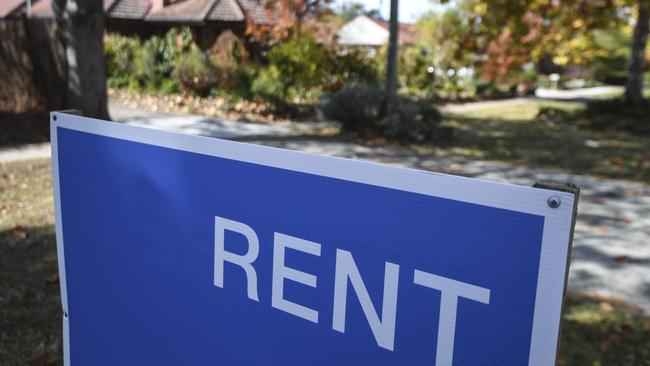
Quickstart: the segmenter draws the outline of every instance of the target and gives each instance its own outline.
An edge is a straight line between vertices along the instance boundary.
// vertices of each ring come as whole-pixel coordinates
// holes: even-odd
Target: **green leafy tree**
[[[620,20],[617,16],[617,8],[612,0],[577,0],[555,1],[535,0],[519,1],[497,0],[492,1],[470,0],[465,2],[465,6],[472,11],[487,58],[482,71],[483,76],[490,79],[505,77],[510,73],[519,71],[522,65],[528,62],[536,62],[545,58],[557,59],[558,51],[562,50],[564,56],[570,58],[575,55],[579,55],[582,50],[578,46],[573,50],[566,45],[581,45],[577,41],[594,29],[605,28],[616,25]]]
[[[429,86],[443,87],[449,78],[446,72],[450,69],[458,70],[464,67],[473,66],[475,55],[474,51],[477,47],[475,34],[471,25],[472,18],[470,13],[460,7],[450,7],[442,12],[430,12],[421,17],[416,24],[416,29],[420,38],[415,50],[411,49],[404,52],[406,59],[403,66],[414,65],[409,68],[404,67],[406,73],[409,80],[408,84],[423,88]],[[410,70],[415,66],[418,70]]]
[[[306,20],[320,18],[331,13],[330,5],[333,0],[258,0],[263,2],[266,12],[271,24],[258,24],[248,21],[246,32],[252,39],[268,44],[274,44],[291,36],[302,32],[302,27]]]
[[[569,0],[557,1],[535,0],[518,1],[504,0],[463,0],[459,6],[471,11],[477,30],[478,47],[488,56],[482,70],[485,77],[492,79],[507,76],[507,74],[517,70],[526,62],[552,59],[557,63],[574,64],[584,62],[585,57],[595,50],[593,40],[590,36],[594,30],[621,27],[633,22],[635,26],[631,44],[630,57],[626,87],[626,100],[632,104],[639,104],[642,100],[642,75],[645,69],[646,48],[650,21],[650,0]],[[635,10],[635,15],[630,15],[631,8]]]
[[[356,1],[343,3],[336,11],[336,15],[344,22],[347,22],[360,15],[365,15],[371,17],[380,17],[379,9],[368,9],[363,3]]]
[[[290,38],[272,48],[267,55],[269,65],[262,70],[252,86],[254,93],[272,101],[280,103],[289,100],[309,98],[324,85],[326,78],[330,75],[329,52],[324,45],[320,44],[312,37],[303,33]]]
[[[607,29],[593,30],[591,37],[593,44],[591,51],[594,55],[593,59],[587,60],[586,64],[592,71],[593,78],[605,83],[621,85],[625,83],[627,77],[631,44],[632,25]]]

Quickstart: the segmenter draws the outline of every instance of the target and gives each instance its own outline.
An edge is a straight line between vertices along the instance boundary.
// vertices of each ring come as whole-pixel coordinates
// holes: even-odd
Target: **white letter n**
[[[333,318],[333,329],[345,333],[346,306],[347,302],[347,288],[348,278],[357,295],[363,311],[378,345],[383,348],[393,351],[394,345],[398,283],[399,271],[399,265],[387,262],[385,268],[382,313],[382,319],[378,316],[353,258],[349,251],[337,249],[335,279]]]

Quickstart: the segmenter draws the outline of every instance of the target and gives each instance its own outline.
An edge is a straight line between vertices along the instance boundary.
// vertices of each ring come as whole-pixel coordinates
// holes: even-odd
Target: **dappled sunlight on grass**
[[[508,121],[518,122],[534,120],[542,108],[555,108],[564,110],[571,112],[580,110],[585,108],[584,103],[559,101],[543,101],[532,99],[520,99],[505,103],[488,103],[485,108],[479,108],[464,112],[451,114],[450,117],[454,117],[478,119],[484,120],[497,119]]]
[[[50,159],[24,161],[4,164],[0,163],[0,231],[14,229],[21,226],[46,226],[54,224],[53,209],[53,202],[50,173]]]
[[[585,103],[527,100],[521,100],[501,107],[494,106],[485,110],[472,110],[465,113],[447,114],[445,123],[456,128],[458,138],[445,149],[445,154],[476,159],[501,160],[538,167],[565,169],[575,173],[596,175],[616,178],[650,180],[650,138],[618,131],[599,131],[579,128],[578,121],[570,119],[571,113],[585,109]],[[544,108],[552,108],[567,112],[563,118],[538,118],[538,113]]]
[[[594,325],[608,319],[610,311],[603,311],[602,307],[598,304],[588,304],[584,305],[580,305],[570,309],[565,315],[565,320],[570,322],[574,322],[581,325]]]
[[[646,365],[650,364],[650,319],[633,306],[618,300],[586,295],[570,295],[566,301],[560,347],[560,359],[557,365],[576,366],[586,366]]]
[[[51,185],[49,159],[0,164],[0,269],[0,307],[2,314],[0,318],[0,365],[52,365],[61,363],[61,310],[58,279],[56,244],[54,232],[53,203]]]

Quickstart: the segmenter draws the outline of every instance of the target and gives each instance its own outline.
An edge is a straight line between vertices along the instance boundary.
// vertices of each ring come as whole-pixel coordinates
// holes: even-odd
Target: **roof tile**
[[[172,21],[199,22],[199,23],[203,22],[217,0],[187,0],[183,1],[179,1],[166,6],[159,10],[148,14],[145,20],[152,21]]]
[[[256,24],[273,24],[272,14],[266,9],[265,0],[170,0],[171,3],[158,10],[153,9],[153,0],[102,0],[107,18],[120,19],[138,19],[155,22],[198,23],[203,23],[207,21],[243,22],[248,18]],[[24,14],[25,8],[25,0],[0,0],[0,18]],[[52,7],[53,0],[32,0],[32,17],[39,18],[54,18]]]
[[[239,4],[247,15],[251,19],[253,23],[262,25],[269,24],[273,23],[272,17],[266,7],[264,0],[238,0]]]
[[[109,8],[106,15],[111,18],[126,19],[144,19],[150,9],[152,5],[149,0],[112,0],[115,4]]]
[[[3,18],[11,16],[16,12],[22,7],[25,1],[26,0],[1,0],[0,3],[0,18]]]
[[[206,20],[215,21],[219,21],[240,22],[245,20],[245,16],[242,9],[238,3],[234,0],[218,0],[218,2],[212,9],[208,15]]]

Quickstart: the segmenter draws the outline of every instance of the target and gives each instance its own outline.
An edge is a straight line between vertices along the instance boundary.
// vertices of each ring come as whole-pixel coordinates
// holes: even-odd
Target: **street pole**
[[[387,102],[389,111],[392,107],[392,103],[397,93],[397,71],[398,39],[398,0],[391,0],[390,6],[389,35],[389,43],[387,63],[386,74],[386,92],[388,100]]]

